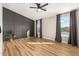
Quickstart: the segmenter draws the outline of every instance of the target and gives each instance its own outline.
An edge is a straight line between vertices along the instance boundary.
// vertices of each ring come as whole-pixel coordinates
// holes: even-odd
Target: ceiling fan
[[[33,8],[39,10],[48,11],[42,7],[44,7],[48,5],[48,3],[47,3],[43,5],[40,4],[42,3],[35,3],[36,5],[36,7],[32,7],[32,6],[29,8]]]

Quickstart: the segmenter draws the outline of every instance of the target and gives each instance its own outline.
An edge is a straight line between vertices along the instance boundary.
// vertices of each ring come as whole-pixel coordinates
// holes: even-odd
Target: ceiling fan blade
[[[40,9],[40,3],[36,3],[38,9],[39,7]]]
[[[38,5],[38,3],[35,4]]]
[[[36,7],[29,7],[32,8],[38,8]]]
[[[49,4],[47,3],[41,6],[42,7],[43,7]]]
[[[40,10],[46,11],[46,9],[39,8],[42,9]]]

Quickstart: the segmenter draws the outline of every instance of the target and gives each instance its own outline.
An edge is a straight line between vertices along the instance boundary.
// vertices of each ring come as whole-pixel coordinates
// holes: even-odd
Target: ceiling
[[[42,11],[42,10],[38,12],[35,12],[38,10],[34,9],[28,7],[33,6],[37,6],[33,3],[4,3],[3,6],[4,7],[9,9],[24,16],[34,20],[37,20],[41,18],[50,17],[60,13],[63,13],[68,12],[72,10],[77,9],[79,8],[79,3],[50,3],[46,6],[43,8],[47,10],[48,11]],[[41,3],[42,5],[46,3]]]

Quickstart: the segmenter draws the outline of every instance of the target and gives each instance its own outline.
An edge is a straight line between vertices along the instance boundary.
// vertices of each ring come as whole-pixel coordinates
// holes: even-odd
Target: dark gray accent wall
[[[15,34],[17,38],[22,37],[26,37],[27,35],[27,31],[30,30],[30,36],[34,36],[34,21],[28,18],[14,12],[8,9],[4,8],[3,9],[3,29],[4,35],[8,34],[5,32],[11,31]]]

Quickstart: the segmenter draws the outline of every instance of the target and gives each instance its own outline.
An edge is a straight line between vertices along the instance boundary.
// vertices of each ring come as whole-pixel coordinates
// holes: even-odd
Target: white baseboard
[[[51,40],[53,40],[54,42],[55,38],[48,36],[43,35],[43,38]]]

